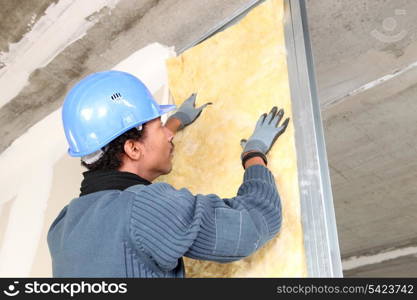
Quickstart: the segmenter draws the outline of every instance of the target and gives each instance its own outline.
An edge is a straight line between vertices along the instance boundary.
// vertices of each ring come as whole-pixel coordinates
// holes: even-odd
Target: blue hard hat
[[[118,71],[105,71],[91,74],[75,85],[66,96],[62,109],[62,117],[64,130],[69,146],[68,152],[71,156],[78,157],[85,156],[99,150],[114,139],[130,129],[147,122],[175,109],[176,105],[159,105],[144,84],[137,78],[129,73]]]

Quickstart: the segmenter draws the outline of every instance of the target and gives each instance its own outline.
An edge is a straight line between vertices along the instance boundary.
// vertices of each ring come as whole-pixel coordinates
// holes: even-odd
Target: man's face
[[[142,142],[144,146],[144,160],[143,162],[146,167],[151,173],[163,175],[163,174],[167,174],[171,171],[172,167],[172,163],[173,153],[174,146],[172,142],[174,135],[168,128],[163,125],[160,117],[159,117],[146,123],[146,132],[144,140]]]

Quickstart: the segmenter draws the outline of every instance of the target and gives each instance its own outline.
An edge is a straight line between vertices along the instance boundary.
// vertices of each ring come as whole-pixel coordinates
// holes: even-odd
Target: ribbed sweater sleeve
[[[179,258],[186,256],[191,258],[221,262],[235,261],[250,255],[261,247],[279,231],[281,224],[281,205],[273,174],[265,167],[261,165],[252,165],[245,170],[243,181],[236,196],[232,198],[223,199],[214,194],[204,195],[200,194],[194,195],[188,190],[184,188],[178,190],[166,183],[156,183],[148,186],[137,193],[134,198],[131,209],[130,230],[131,239],[138,250],[143,252],[149,257],[163,270],[171,270],[176,267]]]

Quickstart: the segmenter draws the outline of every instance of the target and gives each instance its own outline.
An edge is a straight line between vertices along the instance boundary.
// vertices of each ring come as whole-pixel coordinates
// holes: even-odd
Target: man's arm
[[[166,183],[161,182],[150,185],[136,193],[131,206],[130,228],[129,232],[134,245],[148,256],[163,270],[171,270],[177,266],[178,259],[183,256],[192,258],[221,262],[229,262],[238,260],[250,255],[260,248],[278,232],[281,226],[281,205],[273,174],[266,168],[262,166],[252,166],[245,170],[243,182],[234,198],[222,198],[214,194],[193,194],[185,188],[178,190]]]

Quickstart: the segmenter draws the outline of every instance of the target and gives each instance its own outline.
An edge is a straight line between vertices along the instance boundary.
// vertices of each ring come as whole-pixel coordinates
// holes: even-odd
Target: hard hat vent
[[[120,99],[121,97],[122,99],[122,95],[119,93],[114,93],[111,97],[112,100],[116,101]]]

